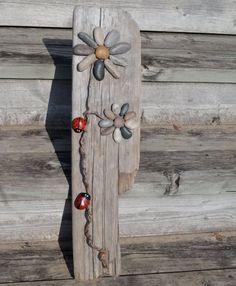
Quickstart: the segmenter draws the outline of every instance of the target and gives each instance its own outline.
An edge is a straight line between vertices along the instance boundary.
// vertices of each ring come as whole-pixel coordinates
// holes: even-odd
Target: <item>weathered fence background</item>
[[[38,2],[27,0],[13,1],[0,1],[0,158],[0,261],[1,283],[38,280],[69,279],[72,271],[71,240],[71,203],[70,150],[72,31],[72,11],[76,4],[96,6],[120,7],[130,13],[140,27],[142,52],[141,64],[143,97],[142,102],[141,164],[133,190],[121,196],[119,202],[119,224],[121,239],[122,275],[148,273],[190,271],[216,269],[205,274],[212,281],[232,282],[233,270],[229,270],[225,275],[219,269],[235,268],[235,236],[236,218],[235,205],[236,169],[235,144],[236,128],[236,5],[234,0],[214,1],[153,1],[81,1],[45,0]],[[186,285],[191,285],[193,279],[182,278]],[[141,285],[152,285],[152,276]],[[147,257],[150,252],[154,253],[147,267]],[[34,257],[29,263],[28,254]]]

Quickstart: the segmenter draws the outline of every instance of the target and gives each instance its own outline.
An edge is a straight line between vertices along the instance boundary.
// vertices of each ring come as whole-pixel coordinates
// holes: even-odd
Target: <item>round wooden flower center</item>
[[[97,59],[101,59],[103,60],[108,59],[109,55],[109,51],[107,47],[103,46],[98,46],[95,51],[95,56],[96,54]]]
[[[117,116],[119,117],[116,117],[114,121],[114,125],[116,128],[120,128],[124,126],[124,121],[123,117]]]

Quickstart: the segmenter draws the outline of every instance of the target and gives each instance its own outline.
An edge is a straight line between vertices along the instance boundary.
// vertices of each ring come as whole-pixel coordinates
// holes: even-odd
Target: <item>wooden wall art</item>
[[[74,11],[73,28],[73,77],[72,100],[72,169],[73,223],[73,250],[75,278],[81,280],[95,279],[105,275],[114,276],[119,275],[120,267],[120,258],[118,216],[118,194],[131,188],[139,166],[140,124],[141,113],[140,109],[141,89],[141,49],[139,28],[127,13],[117,9],[90,7],[76,7]]]

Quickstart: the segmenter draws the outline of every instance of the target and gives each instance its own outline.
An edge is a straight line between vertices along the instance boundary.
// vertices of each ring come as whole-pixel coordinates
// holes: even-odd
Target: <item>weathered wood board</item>
[[[155,31],[169,31],[173,32],[182,31],[186,32],[207,33],[236,34],[235,21],[235,4],[234,0],[214,1],[215,2],[202,0],[197,2],[192,0],[177,0],[164,1],[148,0],[144,2],[141,0],[122,0],[117,1],[103,0],[96,1],[92,0],[66,0],[45,0],[40,3],[29,0],[8,1],[4,0],[0,2],[0,25],[5,26],[18,26],[65,27],[67,28],[72,26],[72,14],[74,5],[89,5],[93,7],[99,6],[114,7],[119,7],[129,12],[138,24],[140,30]]]
[[[106,278],[98,280],[100,281],[90,283],[89,286],[111,286],[109,285],[118,286],[128,285],[131,286],[154,286],[158,285],[165,286],[180,286],[184,285],[193,286],[202,286],[204,282],[205,285],[224,286],[235,286],[235,268],[230,270],[213,270],[211,271],[207,270],[194,272],[183,272],[177,273],[159,274],[127,276],[123,276],[116,279],[110,278]],[[68,280],[40,281],[29,282],[23,283],[14,283],[14,286],[78,286],[78,284],[75,280],[69,279]],[[81,282],[79,286],[86,286],[89,284],[85,282]],[[2,286],[9,286],[9,284],[2,284]]]
[[[159,273],[155,279],[167,273],[168,277],[172,277],[175,273],[180,271],[198,273],[201,271],[217,270],[224,269],[227,273],[227,268],[233,271],[236,266],[235,245],[236,241],[235,232],[216,232],[214,233],[206,233],[194,235],[181,235],[157,237],[149,237],[121,239],[121,249],[122,269],[121,274],[124,278],[118,278],[124,283],[128,278],[127,283],[136,275],[148,274],[146,276],[152,276],[151,274]],[[5,283],[22,281],[35,281],[40,281],[40,285],[44,285],[42,280],[55,280],[56,285],[59,285],[61,279],[71,279],[73,274],[72,251],[71,243],[66,241],[34,242],[27,241],[23,242],[0,244],[0,273],[1,271],[0,283]],[[138,281],[140,276],[136,276]],[[192,285],[202,285],[197,283]],[[21,283],[22,286],[27,284]],[[216,275],[217,279],[220,277]]]
[[[98,252],[88,246],[84,234],[84,228],[85,222],[84,213],[72,206],[73,233],[74,270],[76,279],[85,280],[93,279],[106,274],[113,276],[119,275],[120,261],[118,222],[118,190],[123,191],[131,188],[139,163],[139,153],[140,129],[136,129],[131,139],[127,141],[123,140],[120,144],[116,144],[111,136],[101,136],[96,116],[90,116],[90,120],[86,134],[86,146],[84,146],[86,154],[86,167],[89,171],[87,179],[91,187],[92,204],[91,208],[93,213],[91,226],[93,244],[102,249],[106,249],[108,266],[102,269],[101,263],[98,259]],[[113,29],[117,29],[121,35],[121,40],[131,44],[131,51],[127,54],[128,66],[120,70],[121,76],[119,80],[114,79],[107,71],[104,80],[100,82],[95,79],[90,68],[83,72],[77,72],[77,66],[83,57],[73,56],[72,106],[72,118],[82,116],[85,111],[96,112],[102,115],[104,109],[110,109],[113,102],[122,105],[128,101],[131,110],[137,112],[137,117],[141,119],[140,105],[141,95],[140,91],[141,79],[140,73],[141,51],[141,43],[138,27],[128,14],[120,10],[103,8],[84,8],[77,6],[74,11],[73,34],[73,47],[81,42],[78,38],[78,32],[85,32],[91,35],[93,30],[96,26],[101,26],[105,35]],[[80,192],[85,190],[80,170],[80,155],[78,151],[79,147],[80,134],[72,132],[72,197],[73,201]]]
[[[180,83],[158,83],[158,89],[156,84],[150,82],[142,85],[143,94],[142,101],[142,121],[144,124],[161,126],[184,125],[190,126],[197,125],[204,125],[211,126],[229,124],[235,124],[236,120],[236,100],[235,96],[236,88],[235,84]],[[43,126],[57,128],[70,128],[71,112],[71,81],[51,80],[0,80],[0,125],[22,125]]]
[[[236,36],[174,33],[141,32],[142,48],[142,81],[149,82],[151,81],[156,82],[170,81],[177,82],[210,82],[235,83],[236,79]],[[71,74],[72,42],[71,29],[27,28],[15,28],[0,27],[0,34],[1,39],[0,50],[0,78],[37,79],[71,79]]]

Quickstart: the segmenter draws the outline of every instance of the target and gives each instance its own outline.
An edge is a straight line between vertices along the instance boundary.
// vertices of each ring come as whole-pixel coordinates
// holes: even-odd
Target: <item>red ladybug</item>
[[[80,193],[76,198],[74,202],[74,206],[78,209],[83,210],[83,209],[87,209],[90,204],[91,196],[87,193]]]
[[[87,123],[85,118],[81,117],[77,117],[73,119],[72,123],[72,127],[75,132],[79,133],[85,130],[86,126],[86,122]]]

